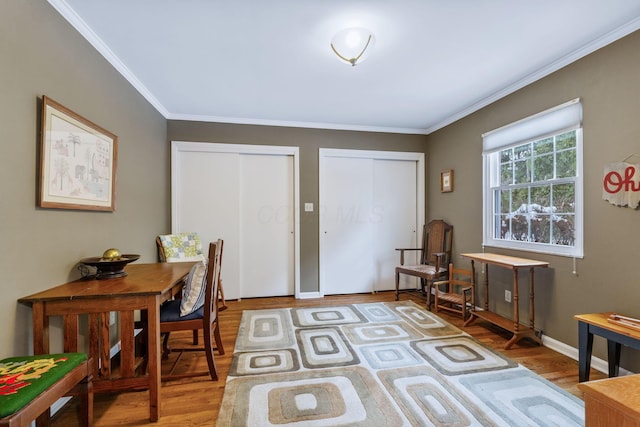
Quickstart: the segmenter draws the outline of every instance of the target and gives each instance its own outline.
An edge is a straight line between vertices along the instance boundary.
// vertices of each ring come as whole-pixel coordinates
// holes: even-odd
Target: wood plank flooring
[[[238,327],[243,310],[289,307],[304,307],[394,300],[394,292],[382,292],[375,294],[364,294],[326,297],[321,299],[297,300],[291,297],[248,299],[240,301],[227,301],[228,309],[220,312],[220,322],[225,354],[216,358],[219,381],[213,383],[208,376],[163,382],[161,392],[161,419],[156,423],[149,423],[148,391],[95,395],[94,410],[94,423],[95,427],[108,426],[214,426],[221,402],[233,352]],[[501,348],[510,339],[510,334],[477,319],[470,327],[463,328],[460,317],[441,312],[437,314],[464,330],[486,345],[497,350],[582,399],[582,392],[578,390],[578,362],[545,347],[541,347],[525,339],[506,351]],[[76,412],[77,405],[74,398],[52,419],[52,426],[74,427],[79,425]],[[202,371],[207,369],[206,360],[202,352],[192,352],[184,355],[178,366],[187,370]],[[190,343],[190,333],[173,333],[170,341],[177,346]],[[425,304],[421,299],[405,294],[400,299],[412,299],[421,305]],[[592,370],[591,379],[605,378],[604,374]],[[170,369],[171,360],[163,363],[163,369]]]

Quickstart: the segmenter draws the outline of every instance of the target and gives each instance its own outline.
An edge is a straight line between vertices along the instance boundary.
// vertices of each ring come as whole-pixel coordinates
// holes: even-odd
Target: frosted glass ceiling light
[[[337,33],[333,38],[331,44],[331,48],[340,60],[353,66],[358,64],[365,60],[375,43],[375,39],[371,31],[364,28],[347,28]]]

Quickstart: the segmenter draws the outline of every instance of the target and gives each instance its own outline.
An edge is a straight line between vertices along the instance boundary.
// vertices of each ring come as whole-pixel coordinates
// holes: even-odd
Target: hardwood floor
[[[217,417],[232,356],[238,327],[243,310],[328,305],[394,300],[394,292],[326,297],[322,299],[297,300],[291,297],[248,299],[240,301],[227,301],[228,309],[220,313],[220,322],[225,354],[216,358],[219,381],[213,383],[208,376],[164,382],[161,391],[161,419],[156,423],[149,423],[148,395],[147,391],[95,395],[94,410],[94,426],[139,426],[144,425],[167,426],[214,426]],[[509,334],[487,323],[478,320],[468,327],[463,328],[461,318],[441,312],[441,317],[464,330],[486,345],[497,350],[582,399],[582,392],[578,390],[578,362],[545,347],[541,347],[525,339],[507,351],[501,348],[511,338]],[[74,427],[79,425],[76,413],[75,398],[54,416],[52,426]],[[203,352],[185,353],[178,366],[187,370],[202,371],[208,369]],[[171,342],[182,345],[191,341],[190,332],[171,335]],[[412,299],[422,306],[423,300],[404,294],[401,299]],[[591,379],[605,378],[604,374],[592,370]],[[171,360],[163,363],[163,369],[171,366]]]

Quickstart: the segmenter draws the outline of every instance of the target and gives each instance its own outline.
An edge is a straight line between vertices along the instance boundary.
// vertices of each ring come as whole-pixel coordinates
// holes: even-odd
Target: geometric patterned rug
[[[243,311],[234,353],[216,426],[506,426],[584,426],[584,404],[581,400],[524,367],[483,345],[461,330],[410,301],[305,308],[296,308]]]

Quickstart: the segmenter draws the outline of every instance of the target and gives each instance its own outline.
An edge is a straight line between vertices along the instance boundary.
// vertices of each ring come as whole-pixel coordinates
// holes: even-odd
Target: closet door
[[[229,144],[174,142],[172,144],[172,232],[189,231],[198,232],[204,244],[221,237],[224,241],[222,274],[226,299],[235,299],[248,297],[293,295],[297,290],[299,256],[296,183],[297,165],[297,147],[246,146]]]
[[[234,299],[241,297],[240,286],[239,244],[240,220],[238,213],[240,188],[238,176],[240,155],[237,153],[212,152],[201,150],[183,151],[176,154],[172,160],[173,164],[172,179],[174,183],[172,191],[172,233],[196,231],[201,239],[206,254],[208,243],[219,238],[224,240],[223,261],[221,273],[224,284],[225,298]]]
[[[394,248],[417,247],[417,231],[421,229],[419,225],[417,198],[417,162],[404,160],[375,160],[374,165],[373,187],[374,191],[374,219],[373,223],[375,239],[375,243],[372,247],[375,264],[376,281],[375,290],[395,290],[395,267],[399,264],[400,254]],[[415,252],[405,254],[405,263],[409,264],[415,262]],[[400,284],[404,287],[405,283]]]
[[[291,156],[273,156],[247,154],[240,156],[240,209],[241,215],[240,248],[240,269],[243,297],[285,296],[294,294],[294,249],[293,160]]]
[[[324,294],[360,293],[395,289],[394,271],[399,259],[398,247],[415,247],[418,237],[418,225],[424,218],[424,171],[423,155],[419,153],[376,152],[349,150],[321,150],[320,155],[320,255],[320,291]]]
[[[321,202],[322,226],[322,264],[319,268],[323,269],[321,291],[325,294],[363,293],[373,291],[375,284],[374,260],[370,252],[374,243],[372,221],[373,185],[372,187],[373,160],[364,158],[334,157],[326,157],[325,162],[325,171],[323,185],[325,190]]]

